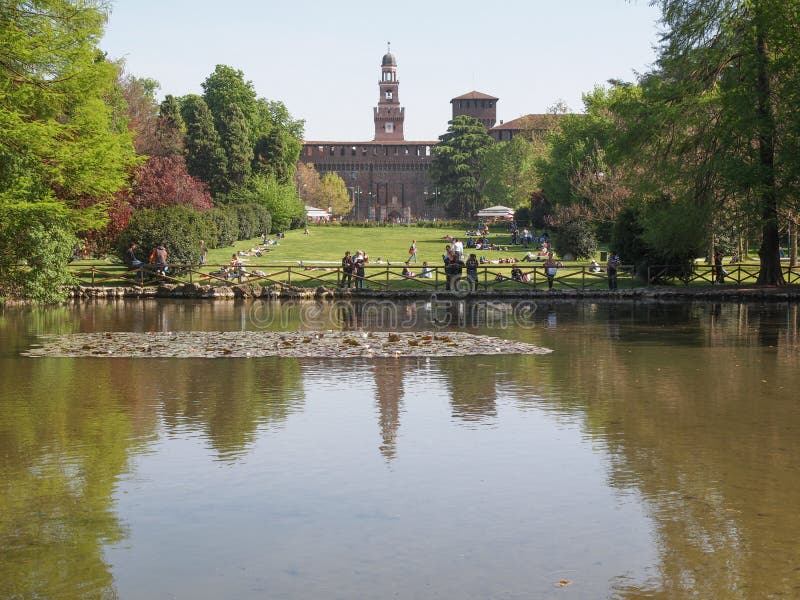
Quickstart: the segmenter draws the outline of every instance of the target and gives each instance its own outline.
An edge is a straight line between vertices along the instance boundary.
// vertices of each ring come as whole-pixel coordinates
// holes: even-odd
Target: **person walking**
[[[409,257],[408,262],[414,261],[416,264],[417,260],[417,251],[416,240],[413,240],[410,246],[409,251]]]
[[[618,272],[621,262],[619,257],[613,249],[609,255],[606,267],[607,268],[609,291],[616,291],[618,284]]]

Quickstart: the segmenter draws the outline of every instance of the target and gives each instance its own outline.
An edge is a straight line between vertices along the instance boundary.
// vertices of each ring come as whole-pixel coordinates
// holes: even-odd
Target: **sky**
[[[219,63],[242,70],[260,97],[283,101],[294,118],[305,119],[305,140],[370,141],[374,136],[372,109],[377,103],[381,60],[389,42],[398,64],[399,98],[405,109],[405,139],[410,140],[436,140],[452,117],[450,98],[475,90],[498,97],[497,118],[508,121],[528,113],[543,113],[561,99],[575,112],[583,111],[582,94],[610,79],[633,80],[653,64],[658,36],[658,11],[645,0],[407,0],[392,2],[373,0],[313,0],[298,4],[267,0],[112,0],[112,11],[101,46],[112,59],[125,59],[127,73],[158,80],[160,97],[202,92],[201,84]]]

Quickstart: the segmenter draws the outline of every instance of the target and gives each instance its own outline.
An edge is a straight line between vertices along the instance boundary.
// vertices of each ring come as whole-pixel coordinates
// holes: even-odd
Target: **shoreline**
[[[68,300],[79,301],[102,299],[188,299],[219,300],[255,299],[268,300],[296,299],[317,300],[358,300],[381,299],[405,300],[428,299],[433,297],[470,300],[501,299],[577,300],[596,299],[621,301],[680,300],[727,302],[800,302],[800,285],[775,287],[735,286],[680,287],[660,286],[634,288],[614,291],[602,290],[580,290],[562,289],[550,291],[524,289],[462,292],[441,290],[394,290],[390,291],[343,289],[327,287],[305,288],[282,286],[261,287],[247,284],[217,287],[194,284],[167,284],[157,287],[96,287],[74,286],[68,290]]]

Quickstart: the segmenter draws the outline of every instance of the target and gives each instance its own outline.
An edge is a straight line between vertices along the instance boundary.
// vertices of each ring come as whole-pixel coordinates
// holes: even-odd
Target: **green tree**
[[[251,173],[251,165],[253,158],[253,149],[249,139],[247,122],[243,113],[237,105],[232,104],[220,114],[218,129],[221,145],[225,153],[227,167],[223,190],[228,191],[232,189],[246,185]]]
[[[181,105],[181,113],[186,125],[186,158],[187,168],[190,174],[206,182],[209,186],[213,195],[225,190],[227,175],[227,160],[214,124],[213,117],[204,100],[200,96],[191,95],[183,98]]]
[[[326,173],[321,179],[319,187],[315,199],[318,207],[324,210],[331,208],[332,214],[341,217],[349,215],[353,209],[353,201],[349,194],[344,180],[337,173]]]
[[[498,143],[488,149],[484,155],[482,169],[485,182],[483,193],[489,204],[503,205],[515,208],[529,204],[532,195],[539,187],[538,173],[535,167],[535,160],[544,155],[545,145],[541,140],[530,141],[524,135],[516,135],[511,141]]]
[[[478,120],[461,114],[449,122],[448,131],[439,138],[441,142],[433,148],[433,160],[430,171],[433,182],[440,187],[448,203],[449,212],[454,216],[467,217],[480,208],[484,183],[481,170],[484,155],[494,143],[483,125]]]
[[[251,81],[245,81],[243,72],[226,65],[216,65],[214,72],[208,76],[202,84],[203,98],[214,118],[217,127],[221,131],[222,120],[231,105],[237,106],[250,126],[257,118],[256,93]]]
[[[119,67],[107,61],[97,48],[106,18],[106,5],[102,1],[32,0],[24,3],[3,2],[0,6],[0,153],[0,202],[24,200],[34,201],[55,198],[72,203],[80,197],[106,198],[126,185],[127,172],[137,161],[124,112],[124,102],[115,87]]]
[[[660,0],[653,3],[661,7],[664,27],[657,67],[642,79],[643,103],[638,109],[637,130],[654,156],[654,171],[663,189],[674,199],[705,209],[709,216],[709,231],[717,213],[740,203],[748,207],[747,212],[760,223],[761,231],[759,284],[784,284],[780,266],[779,209],[794,188],[799,174],[795,148],[800,121],[798,62],[800,41],[796,3],[777,0],[693,0]]]
[[[180,106],[176,98],[171,95],[167,95],[160,105],[159,110],[156,132],[158,140],[158,152],[164,156],[183,155],[185,145],[184,141],[185,131],[185,126],[180,111]]]

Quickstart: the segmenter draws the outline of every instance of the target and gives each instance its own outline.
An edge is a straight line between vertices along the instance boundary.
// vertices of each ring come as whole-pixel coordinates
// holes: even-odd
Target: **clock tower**
[[[387,47],[387,53],[382,57],[381,72],[381,78],[379,82],[379,97],[378,106],[373,109],[375,128],[375,141],[404,141],[404,136],[403,132],[404,110],[400,105],[398,92],[399,84],[397,77],[397,64],[395,56],[390,52],[390,47]]]

